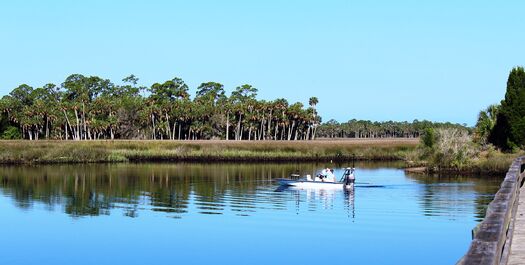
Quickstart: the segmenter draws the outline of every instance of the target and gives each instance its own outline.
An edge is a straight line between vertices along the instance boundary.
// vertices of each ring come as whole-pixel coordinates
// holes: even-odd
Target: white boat
[[[325,181],[313,180],[308,176],[304,178],[298,179],[277,179],[277,180],[281,186],[291,186],[301,188],[310,188],[331,189],[335,189],[352,188],[354,184],[355,179],[354,172],[354,168],[346,168],[343,176],[340,181],[332,182]]]
[[[278,179],[279,184],[283,186],[290,186],[302,188],[311,188],[332,189],[338,189],[349,188],[354,184],[346,184],[342,182],[329,182],[315,181],[311,181],[300,179],[301,180],[282,179]]]

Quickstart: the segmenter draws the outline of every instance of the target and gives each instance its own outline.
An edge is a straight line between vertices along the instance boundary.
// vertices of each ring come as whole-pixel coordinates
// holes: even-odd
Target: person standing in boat
[[[327,177],[327,182],[335,182],[336,180],[334,173],[334,169],[330,169],[328,174]]]

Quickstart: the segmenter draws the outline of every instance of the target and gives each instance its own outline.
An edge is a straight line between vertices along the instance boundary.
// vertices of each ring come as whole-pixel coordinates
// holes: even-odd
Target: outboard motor
[[[300,177],[302,175],[295,173],[291,173],[290,176],[291,179],[295,179]]]

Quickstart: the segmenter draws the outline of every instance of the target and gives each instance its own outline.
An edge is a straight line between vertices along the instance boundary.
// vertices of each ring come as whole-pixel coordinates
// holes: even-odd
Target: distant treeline
[[[197,86],[195,96],[191,99],[188,85],[178,77],[146,87],[137,85],[139,80],[133,75],[123,78],[121,86],[109,80],[98,77],[72,74],[61,85],[49,84],[36,88],[22,84],[0,99],[0,138],[5,139],[49,139],[72,140],[123,139],[158,139],[185,140],[209,139],[244,140],[311,140],[317,137],[329,138],[418,138],[426,128],[467,128],[463,125],[447,123],[436,123],[428,121],[398,122],[377,122],[358,120],[351,120],[345,123],[339,123],[333,119],[321,125],[321,118],[315,109],[319,99],[311,97],[306,107],[300,102],[291,104],[285,99],[281,98],[270,101],[256,99],[258,89],[247,84],[236,87],[228,97],[223,85],[216,82],[207,82]]]
[[[60,85],[50,84],[36,88],[23,84],[13,90],[0,100],[0,110],[3,114],[0,124],[0,134],[3,139],[28,139],[32,140],[45,139],[78,140],[113,139],[187,139],[266,140],[307,140],[315,138],[316,129],[321,121],[316,111],[317,97],[311,97],[307,108],[301,103],[290,104],[287,100],[282,98],[271,101],[256,100],[258,90],[254,87],[246,84],[235,88],[231,95],[227,96],[222,84],[214,82],[203,83],[197,87],[195,97],[190,98],[188,85],[181,79],[176,78],[160,83],[153,84],[149,88],[137,85],[138,79],[134,75],[124,78],[122,85],[117,85],[109,80],[98,77],[72,74]]]
[[[422,135],[429,128],[435,129],[444,128],[455,128],[468,131],[471,129],[465,125],[455,124],[447,122],[443,123],[439,122],[433,122],[425,120],[421,121],[415,120],[412,122],[403,121],[405,122],[388,121],[382,122],[374,122],[367,120],[359,120],[353,119],[344,123],[339,123],[334,120],[330,120],[327,122],[320,125],[317,131],[317,136],[324,138],[416,138]]]

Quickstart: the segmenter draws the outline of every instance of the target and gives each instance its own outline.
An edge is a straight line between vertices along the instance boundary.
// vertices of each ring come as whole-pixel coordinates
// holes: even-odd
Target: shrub
[[[425,145],[431,166],[442,168],[448,168],[461,169],[469,164],[476,159],[476,156],[479,152],[479,147],[472,141],[471,137],[466,130],[452,129],[438,129],[435,133],[435,143],[433,143],[431,148]]]
[[[426,128],[421,139],[425,147],[429,148],[433,148],[436,141],[436,134],[434,129],[432,128]]]
[[[3,133],[1,137],[3,139],[8,140],[17,139],[21,139],[22,137],[20,130],[16,127],[12,126],[9,126]]]

